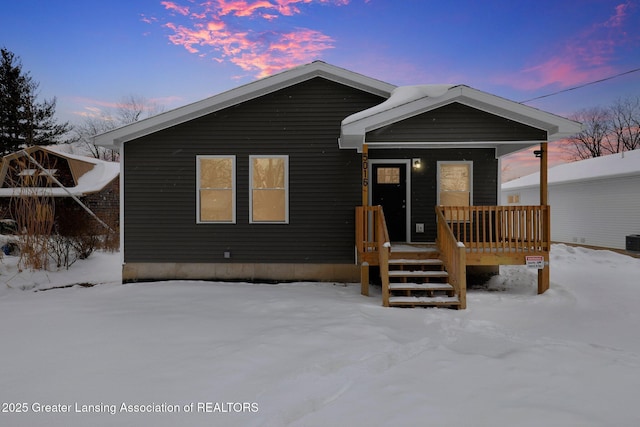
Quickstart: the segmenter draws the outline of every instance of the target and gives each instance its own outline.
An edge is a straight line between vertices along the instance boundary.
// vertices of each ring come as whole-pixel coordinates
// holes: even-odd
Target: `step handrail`
[[[358,263],[365,263],[371,262],[371,265],[378,265],[380,269],[380,275],[382,282],[382,286],[383,306],[389,306],[389,284],[388,271],[390,247],[391,247],[387,225],[382,206],[356,206],[356,246],[358,254]]]
[[[389,258],[391,246],[386,221],[382,207],[383,206],[377,206],[376,214],[377,218],[377,241],[379,265],[380,271],[382,292],[383,306],[388,308],[390,295],[389,286]]]
[[[437,228],[437,238],[436,243],[442,260],[449,275],[449,282],[453,287],[459,299],[459,309],[466,309],[466,249],[465,245],[457,240],[445,217],[444,210],[441,206],[436,206]]]

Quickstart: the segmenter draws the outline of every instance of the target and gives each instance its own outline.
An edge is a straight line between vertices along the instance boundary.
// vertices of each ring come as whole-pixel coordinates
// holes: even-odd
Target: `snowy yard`
[[[640,410],[637,403],[640,384],[640,260],[613,253],[554,244],[551,260],[551,290],[537,297],[535,272],[524,267],[506,267],[489,284],[489,289],[468,291],[468,310],[382,308],[380,296],[362,297],[357,284],[312,283],[269,285],[192,282],[165,282],[119,285],[119,255],[98,253],[67,271],[44,273],[16,272],[14,257],[4,257],[0,262],[0,404],[0,425],[7,426],[456,426],[640,426]],[[76,287],[36,292],[32,289],[88,282],[101,284],[90,288]]]

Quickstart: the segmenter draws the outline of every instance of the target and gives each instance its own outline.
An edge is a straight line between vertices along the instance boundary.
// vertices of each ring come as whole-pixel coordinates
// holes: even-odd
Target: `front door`
[[[389,234],[390,241],[401,242],[407,241],[407,170],[405,163],[395,163],[371,162],[371,176],[372,180],[371,201],[371,206],[379,205],[383,207],[384,214]]]

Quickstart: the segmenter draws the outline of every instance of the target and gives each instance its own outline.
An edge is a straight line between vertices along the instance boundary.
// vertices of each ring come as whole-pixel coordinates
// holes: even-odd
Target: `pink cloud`
[[[557,85],[561,87],[567,87],[599,79],[615,73],[615,68],[612,64],[619,48],[628,42],[626,35],[625,27],[629,24],[629,12],[632,7],[632,3],[628,2],[615,7],[612,15],[605,20],[597,23],[586,29],[576,36],[565,41],[563,45],[555,48],[556,54],[544,61],[525,68],[515,75],[500,77],[502,83],[506,82],[517,88],[527,90],[534,90],[550,85]]]
[[[316,30],[305,28],[288,28],[286,22],[281,21],[280,28],[272,28],[276,24],[269,24],[270,30],[256,31],[255,18],[267,22],[275,22],[278,18],[287,17],[302,13],[301,7],[305,5],[319,4],[341,6],[349,4],[348,0],[207,0],[201,3],[193,2],[190,8],[168,0],[161,3],[167,10],[179,12],[183,16],[182,21],[174,20],[175,15],[161,25],[170,31],[168,37],[171,43],[183,47],[189,52],[203,57],[207,56],[218,62],[231,62],[243,70],[254,73],[259,78],[317,58],[326,50],[334,47],[334,41],[331,37]]]
[[[156,22],[157,22],[157,18],[153,17],[148,17],[143,14],[142,14],[140,19],[144,22],[148,24],[152,24]]]
[[[176,3],[168,1],[162,1],[161,4],[168,10],[173,10],[180,14],[185,16],[189,14],[189,8],[186,6],[181,6],[176,4]]]
[[[550,85],[555,84],[563,86],[571,86],[599,79],[612,74],[614,69],[612,66],[602,65],[592,68],[584,67],[585,62],[577,61],[573,58],[558,57],[554,57],[545,62],[521,71],[527,78],[517,82],[517,86],[521,89],[533,90]]]
[[[264,37],[258,42],[248,43],[247,48],[238,50],[239,55],[234,55],[230,61],[246,71],[257,72],[258,79],[287,68],[316,59],[323,50],[331,48],[333,40],[329,37],[317,31],[306,29],[298,29],[292,32],[281,34],[270,34],[270,37]]]
[[[615,9],[616,13],[608,20],[604,24],[604,26],[611,27],[618,27],[622,26],[632,4],[628,3],[618,5]]]
[[[265,0],[250,2],[242,0],[217,0],[208,3],[217,3],[220,16],[229,15],[229,14],[241,17],[245,17],[252,16],[257,11],[261,9],[276,9],[275,5],[269,1]]]

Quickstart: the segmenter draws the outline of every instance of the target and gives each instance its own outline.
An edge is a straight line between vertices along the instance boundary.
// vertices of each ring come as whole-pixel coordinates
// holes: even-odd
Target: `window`
[[[438,162],[438,204],[442,206],[470,206],[472,203],[472,162]],[[464,220],[469,220],[468,213]],[[446,218],[449,219],[462,219],[464,218]]]
[[[512,195],[508,195],[508,204],[519,204],[520,202],[520,194],[518,193]]]
[[[251,223],[288,223],[288,156],[262,156],[256,155],[250,157],[250,213],[249,217]]]
[[[400,167],[378,167],[377,170],[377,184],[400,184]]]
[[[235,196],[235,156],[197,156],[196,160],[197,164],[197,223],[235,223],[236,219]]]

